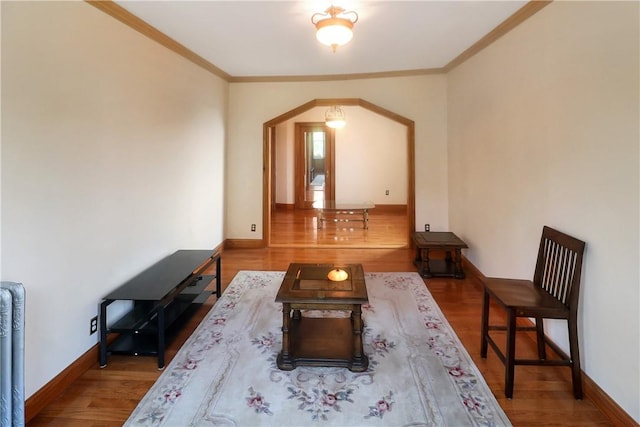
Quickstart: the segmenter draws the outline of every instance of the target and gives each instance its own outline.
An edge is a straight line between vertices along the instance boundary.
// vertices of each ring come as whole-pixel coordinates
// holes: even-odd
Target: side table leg
[[[422,276],[426,278],[428,278],[432,277],[430,267],[429,248],[424,248],[421,250],[422,266]]]
[[[460,248],[456,248],[455,252],[454,269],[454,277],[459,279],[463,279],[465,276],[464,272],[462,268],[461,255],[461,250]]]
[[[445,262],[447,263],[451,263],[453,261],[451,253],[452,252],[448,250],[446,251],[445,252]]]
[[[364,229],[368,229],[368,221],[369,217],[368,215],[368,211],[366,208],[363,213],[363,227]]]

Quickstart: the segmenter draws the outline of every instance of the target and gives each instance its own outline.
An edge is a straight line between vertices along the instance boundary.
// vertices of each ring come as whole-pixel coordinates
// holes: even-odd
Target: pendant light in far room
[[[329,127],[334,129],[338,129],[342,128],[346,125],[346,121],[345,114],[339,106],[333,106],[327,110],[325,114],[325,124]]]

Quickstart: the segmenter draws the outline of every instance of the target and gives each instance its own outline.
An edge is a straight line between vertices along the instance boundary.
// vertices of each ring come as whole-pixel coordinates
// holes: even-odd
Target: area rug
[[[362,307],[365,326],[363,333],[364,349],[370,360],[366,372],[354,373],[344,368],[298,367],[291,371],[280,371],[276,365],[276,357],[281,348],[282,305],[273,302],[284,276],[283,272],[240,271],[220,298],[127,420],[126,426],[449,426],[499,426],[511,424],[417,273],[366,273],[365,277],[370,303]],[[326,316],[324,312],[310,311],[305,316]]]

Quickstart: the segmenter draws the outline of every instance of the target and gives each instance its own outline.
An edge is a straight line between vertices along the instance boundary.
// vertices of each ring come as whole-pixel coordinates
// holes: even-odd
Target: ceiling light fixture
[[[354,11],[347,11],[343,8],[331,5],[324,13],[316,13],[311,16],[311,21],[315,26],[317,30],[316,34],[317,40],[323,44],[331,47],[334,53],[337,47],[347,43],[353,38],[353,25],[358,21],[358,14]]]
[[[346,124],[345,114],[339,106],[333,106],[327,110],[325,114],[325,122],[328,127],[336,129],[343,128]]]

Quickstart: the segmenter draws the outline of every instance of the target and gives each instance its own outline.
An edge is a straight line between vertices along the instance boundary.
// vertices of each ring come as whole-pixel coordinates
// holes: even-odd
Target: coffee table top
[[[343,265],[291,263],[285,275],[284,279],[274,302],[289,303],[340,304],[362,304],[368,302],[368,297],[362,264],[347,264]],[[337,268],[347,271],[348,279],[342,281],[332,281],[328,279],[329,272]]]
[[[414,242],[418,248],[437,247],[468,248],[467,244],[452,232],[416,232],[412,234]]]

